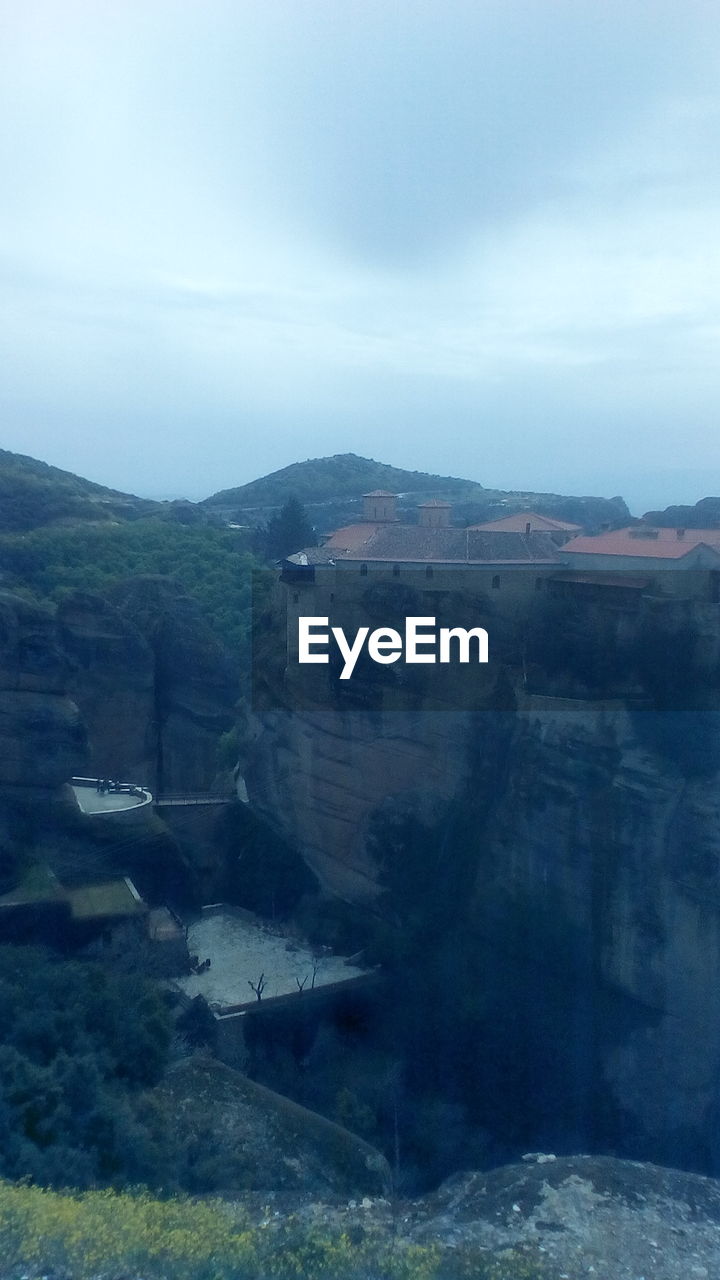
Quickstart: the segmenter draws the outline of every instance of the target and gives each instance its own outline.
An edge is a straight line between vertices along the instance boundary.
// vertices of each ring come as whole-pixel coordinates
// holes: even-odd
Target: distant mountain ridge
[[[349,453],[297,462],[244,485],[220,491],[204,500],[202,505],[221,507],[232,505],[244,508],[264,507],[281,505],[291,493],[305,504],[327,501],[344,497],[358,498],[365,492],[380,488],[399,493],[450,492],[465,497],[484,489],[478,482],[399,468]]]
[[[643,518],[647,523],[663,527],[684,527],[689,529],[720,528],[720,497],[709,497],[701,498],[694,506],[686,505],[672,505],[662,510],[657,510],[646,512]]]
[[[296,463],[244,485],[220,491],[199,504],[227,519],[254,524],[263,524],[291,497],[297,497],[306,507],[309,517],[320,533],[357,519],[360,513],[362,494],[377,488],[400,494],[398,509],[402,519],[414,520],[418,503],[433,497],[452,503],[454,523],[465,524],[493,519],[527,509],[592,528],[607,524],[614,526],[629,521],[630,514],[623,498],[578,497],[555,494],[488,489],[477,481],[406,470],[348,453]]]
[[[309,518],[320,533],[356,520],[361,513],[361,495],[376,488],[400,494],[398,509],[402,520],[414,521],[418,504],[434,497],[452,504],[452,518],[456,526],[494,519],[528,509],[590,528],[626,523],[631,517],[623,498],[584,497],[486,488],[479,481],[408,470],[349,453],[298,462],[241,486],[223,490],[197,503],[182,500],[159,502],[114,490],[33,458],[0,449],[0,534],[24,533],[42,527],[104,522],[124,522],[155,515],[185,524],[218,524],[230,522],[264,525],[292,495],[305,505]]]

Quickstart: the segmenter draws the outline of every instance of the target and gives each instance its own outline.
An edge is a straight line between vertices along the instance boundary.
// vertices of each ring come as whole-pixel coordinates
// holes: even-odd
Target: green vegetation
[[[151,1280],[372,1280],[516,1280],[541,1280],[548,1271],[538,1255],[509,1249],[494,1258],[474,1247],[409,1244],[363,1226],[343,1230],[316,1225],[291,1217],[278,1221],[270,1215],[253,1224],[238,1207],[211,1200],[200,1202],[178,1198],[157,1201],[146,1194],[119,1194],[105,1190],[63,1196],[37,1187],[1,1185],[0,1190],[0,1252],[6,1276],[26,1275],[31,1280],[47,1272],[71,1274],[74,1280],[94,1280],[98,1276]]]
[[[302,502],[321,502],[332,498],[357,497],[378,487],[394,492],[429,492],[435,490],[467,497],[482,491],[481,484],[466,480],[401,469],[350,453],[296,463],[244,485],[218,492],[201,504],[208,507],[230,507],[281,506],[292,493]]]
[[[269,520],[265,529],[260,532],[259,538],[263,551],[270,560],[278,560],[303,548],[316,545],[315,532],[302,504],[296,497],[291,496],[279,512]]]
[[[150,984],[134,976],[112,975],[97,965],[59,960],[35,948],[0,946],[0,1023],[4,1029],[0,1051],[0,1175],[58,1186],[84,1186],[157,1181],[162,1158],[157,1141],[158,1119],[143,1092],[162,1078],[171,1036],[166,1008]]]
[[[149,517],[131,522],[64,526],[36,529],[24,535],[0,534],[0,555],[6,577],[5,586],[28,589],[36,598],[57,602],[72,589],[102,593],[115,583],[134,575],[155,574],[171,576],[198,602],[209,625],[230,651],[237,653],[246,641],[250,619],[252,570],[260,564],[246,549],[245,534],[230,529],[190,525]]]
[[[158,504],[123,494],[26,456],[0,449],[0,531],[22,531],[64,520],[96,521],[117,518],[131,519],[157,508]]]

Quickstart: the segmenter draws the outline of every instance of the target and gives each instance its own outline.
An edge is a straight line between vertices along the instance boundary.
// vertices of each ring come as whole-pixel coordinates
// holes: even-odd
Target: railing
[[[73,777],[69,784],[75,789],[78,803],[85,813],[101,816],[113,816],[143,807],[152,803],[153,797],[149,790],[135,783],[115,781],[104,777],[97,778]],[[105,797],[128,797],[129,803],[116,803],[106,804]],[[98,797],[94,805],[92,799],[80,798],[78,791],[93,793]]]
[[[156,796],[154,802],[156,806],[172,806],[215,805],[231,803],[237,799],[236,795],[214,792],[192,793],[175,792],[165,792]]]
[[[136,796],[142,800],[150,797],[150,792],[137,784],[117,782],[110,779],[98,778],[73,777],[70,781],[72,786],[81,787],[111,794],[126,794]]]

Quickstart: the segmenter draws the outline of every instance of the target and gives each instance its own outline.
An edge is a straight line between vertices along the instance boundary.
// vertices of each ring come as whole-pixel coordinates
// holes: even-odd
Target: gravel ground
[[[316,958],[308,948],[289,938],[279,929],[228,911],[205,915],[189,928],[188,941],[190,952],[202,961],[210,957],[211,969],[178,979],[178,984],[192,998],[201,993],[208,1002],[227,1006],[255,999],[248,982],[257,982],[261,974],[265,975],[264,998],[297,992],[299,983],[306,979],[306,989],[310,989],[313,979],[313,964],[317,966],[315,977],[315,987],[359,976],[365,971],[346,963],[344,957],[328,954]]]

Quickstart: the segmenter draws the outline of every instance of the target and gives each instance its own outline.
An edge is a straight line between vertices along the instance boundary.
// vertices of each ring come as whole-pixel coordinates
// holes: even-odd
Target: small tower
[[[448,527],[450,522],[451,504],[438,500],[432,500],[418,505],[420,527],[431,528],[443,528]]]
[[[363,495],[363,520],[375,522],[392,522],[398,519],[396,511],[397,495],[387,491],[375,490]]]

